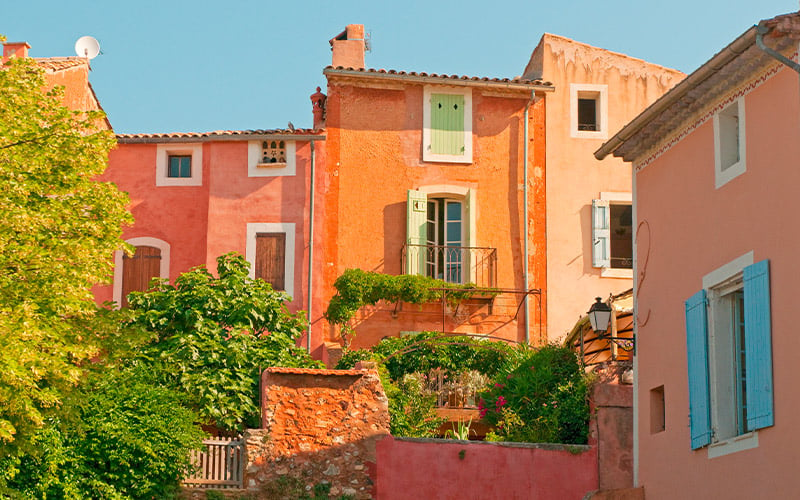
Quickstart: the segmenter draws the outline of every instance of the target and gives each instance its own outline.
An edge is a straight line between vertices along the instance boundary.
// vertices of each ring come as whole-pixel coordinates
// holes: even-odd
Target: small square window
[[[599,130],[597,116],[597,98],[579,97],[578,102],[578,130],[583,131],[595,131]]]
[[[740,98],[714,115],[715,177],[715,187],[718,188],[746,171],[745,122],[745,115],[744,98]]]
[[[168,161],[168,177],[173,178],[191,178],[191,156],[184,156],[170,155]]]
[[[425,87],[423,93],[423,161],[432,162],[472,163],[472,97],[470,89],[462,89],[434,87]]]
[[[589,84],[578,84],[572,83],[570,87],[570,136],[574,138],[599,139],[607,139],[609,127],[608,120],[608,92],[607,85]]]

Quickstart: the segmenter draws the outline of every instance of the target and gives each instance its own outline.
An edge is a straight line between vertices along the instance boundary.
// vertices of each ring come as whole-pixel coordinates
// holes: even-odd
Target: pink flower
[[[505,405],[507,401],[506,400],[503,396],[498,396],[495,405],[498,409]]]
[[[497,383],[496,382],[494,386],[497,388],[504,388],[505,386],[505,384]]]

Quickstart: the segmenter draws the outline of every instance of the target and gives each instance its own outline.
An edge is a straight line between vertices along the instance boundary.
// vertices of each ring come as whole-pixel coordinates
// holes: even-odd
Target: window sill
[[[608,139],[608,133],[602,130],[598,131],[572,130],[571,135],[572,138],[587,139]]]
[[[748,433],[732,437],[719,442],[708,445],[708,458],[711,459],[758,447],[758,434],[756,430]]]
[[[288,165],[284,162],[285,163],[260,163],[256,164],[256,167],[260,169],[277,169],[284,168]]]
[[[625,268],[601,268],[601,277],[610,278],[633,279],[633,270]]]

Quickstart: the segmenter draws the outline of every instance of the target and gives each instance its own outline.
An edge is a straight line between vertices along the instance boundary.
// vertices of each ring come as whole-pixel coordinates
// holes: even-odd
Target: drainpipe
[[[775,59],[797,72],[800,73],[800,65],[771,48],[766,46],[763,41],[763,36],[769,33],[771,29],[763,25],[763,21],[756,26],[756,46],[764,52]]]
[[[311,153],[310,158],[310,186],[309,229],[309,246],[308,269],[307,296],[308,305],[307,309],[307,319],[308,323],[307,330],[307,353],[311,354],[311,336],[312,306],[313,290],[312,286],[313,282],[313,260],[314,238],[314,217],[315,211],[314,207],[315,169],[315,146],[314,139],[310,139],[310,146]]]
[[[535,97],[535,91],[532,90],[530,99],[527,103],[524,110],[524,122],[523,126],[524,132],[523,156],[524,186],[523,192],[524,200],[524,241],[523,264],[523,287],[526,293],[524,297],[525,335],[525,340],[526,344],[530,344],[530,322],[529,297],[527,292],[529,288],[528,269],[529,244],[528,223],[528,156],[529,128],[528,124],[529,118],[529,108],[534,103]]]

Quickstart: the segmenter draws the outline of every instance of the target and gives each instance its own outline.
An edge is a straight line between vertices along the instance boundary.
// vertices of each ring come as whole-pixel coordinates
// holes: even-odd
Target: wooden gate
[[[184,486],[195,488],[213,488],[220,489],[243,488],[244,452],[244,440],[240,437],[233,438],[221,437],[216,437],[202,441],[205,447],[201,450],[192,452],[192,461],[196,470],[183,481]]]

